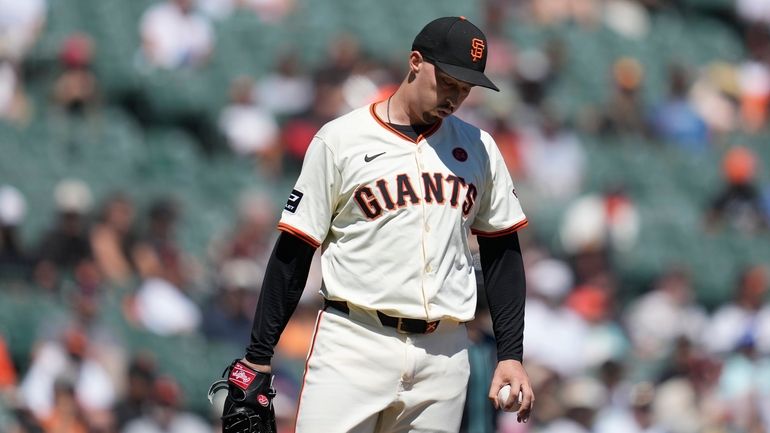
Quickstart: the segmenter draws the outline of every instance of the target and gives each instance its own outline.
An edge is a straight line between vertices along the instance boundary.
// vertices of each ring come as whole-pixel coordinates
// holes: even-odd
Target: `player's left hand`
[[[534,404],[535,398],[528,376],[521,362],[514,360],[505,360],[498,362],[492,379],[488,397],[496,409],[512,408],[518,397],[519,391],[522,394],[521,403],[517,413],[517,418],[518,422],[528,422]],[[501,408],[497,401],[498,391],[507,384],[511,384],[511,391],[509,399],[505,407]]]

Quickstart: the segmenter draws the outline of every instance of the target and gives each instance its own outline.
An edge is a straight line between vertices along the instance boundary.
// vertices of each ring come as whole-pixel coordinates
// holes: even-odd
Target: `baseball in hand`
[[[505,385],[500,389],[498,393],[497,400],[499,407],[504,410],[510,412],[516,412],[520,407],[522,399],[522,394],[519,390],[518,398],[514,401],[513,406],[509,409],[505,409],[505,403],[508,399],[510,395],[511,391],[511,385]]]

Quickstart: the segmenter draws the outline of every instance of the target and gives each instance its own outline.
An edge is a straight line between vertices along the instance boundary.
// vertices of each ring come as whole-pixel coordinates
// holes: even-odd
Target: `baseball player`
[[[224,431],[270,431],[271,404],[270,365],[273,349],[299,301],[315,249],[322,248],[322,261],[324,309],[319,312],[299,398],[296,428],[297,433],[452,432],[459,431],[469,373],[468,338],[464,323],[474,318],[477,288],[468,238],[470,233],[478,235],[485,286],[497,342],[498,361],[489,390],[490,401],[498,409],[497,396],[502,387],[510,384],[513,390],[502,409],[516,409],[520,423],[528,419],[535,397],[521,362],[525,285],[521,252],[516,231],[528,224],[501,156],[491,135],[453,116],[474,85],[499,90],[484,74],[488,46],[483,32],[463,17],[444,17],[431,22],[416,36],[408,60],[408,74],[396,92],[386,100],[353,111],[323,126],[311,142],[298,179],[284,209],[278,228],[282,231],[269,261],[253,325],[251,342],[243,359],[232,362],[228,379],[229,393],[223,415]]]

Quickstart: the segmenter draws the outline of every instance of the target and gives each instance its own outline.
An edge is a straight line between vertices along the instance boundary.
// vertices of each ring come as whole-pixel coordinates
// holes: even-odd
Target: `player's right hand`
[[[511,395],[509,402],[511,408],[520,391],[522,396],[520,405],[517,411],[517,418],[518,422],[528,422],[530,416],[534,405],[535,397],[527,374],[521,362],[514,360],[506,360],[498,362],[494,373],[490,387],[489,398],[496,409],[501,409],[497,400],[498,393],[503,386],[507,384],[511,385]]]

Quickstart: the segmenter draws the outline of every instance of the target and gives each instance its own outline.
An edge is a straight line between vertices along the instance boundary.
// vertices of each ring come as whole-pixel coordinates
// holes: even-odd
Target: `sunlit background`
[[[337,0],[0,0],[0,431],[12,433],[194,433],[219,431],[218,415],[206,399],[206,390],[232,359],[243,355],[267,257],[278,232],[274,229],[313,133],[325,122],[349,110],[385,98],[404,77],[412,38],[426,22],[444,15],[464,15],[485,30],[489,40],[488,72],[502,92],[475,89],[457,115],[491,132],[504,156],[531,225],[521,232],[528,282],[524,361],[538,397],[531,421],[518,425],[512,415],[495,412],[486,397],[496,352],[482,296],[476,321],[470,323],[472,368],[463,433],[757,433],[770,431],[770,308],[767,295],[770,258],[770,128],[770,0]],[[280,342],[274,364],[280,433],[291,432],[310,336],[319,304],[320,269],[316,260],[302,301]]]

